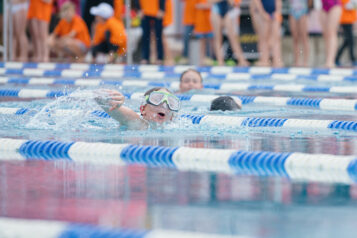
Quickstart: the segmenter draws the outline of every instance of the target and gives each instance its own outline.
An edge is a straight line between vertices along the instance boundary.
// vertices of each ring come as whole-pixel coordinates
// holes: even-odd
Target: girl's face
[[[187,71],[182,77],[180,84],[180,92],[183,93],[189,91],[193,89],[202,89],[203,86],[202,83],[200,75],[196,72],[192,71]]]
[[[149,104],[142,105],[140,108],[141,114],[144,119],[148,121],[155,122],[160,124],[168,122],[172,120],[174,116],[174,112],[170,110],[166,102],[164,102],[157,106]],[[158,90],[160,91],[167,92],[167,90],[163,89]]]

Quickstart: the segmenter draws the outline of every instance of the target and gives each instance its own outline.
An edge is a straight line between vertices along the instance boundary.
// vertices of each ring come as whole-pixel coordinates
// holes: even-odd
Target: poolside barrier
[[[153,167],[161,167],[174,168],[180,170],[206,171],[219,172],[231,174],[245,174],[263,176],[276,176],[287,177],[294,180],[303,181],[316,181],[350,183],[357,182],[357,160],[356,156],[342,156],[323,154],[287,153],[282,153],[263,151],[254,151],[232,150],[179,147],[148,146],[142,145],[98,143],[49,141],[28,140],[0,138],[0,159],[9,161],[20,160],[31,160],[36,159],[49,161],[60,160],[100,164],[115,164],[119,165],[132,164],[140,164]]]

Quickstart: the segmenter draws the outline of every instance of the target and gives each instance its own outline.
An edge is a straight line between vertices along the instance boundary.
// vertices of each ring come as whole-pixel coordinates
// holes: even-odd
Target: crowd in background
[[[9,0],[11,4],[11,11],[13,31],[12,53],[11,60],[22,61],[46,62],[50,61],[79,62],[88,61],[88,54],[91,62],[98,62],[98,56],[104,57],[106,62],[118,62],[125,56],[127,48],[127,30],[124,26],[125,14],[125,0]],[[199,65],[205,65],[215,64],[225,65],[224,54],[222,44],[224,35],[228,40],[229,46],[238,65],[243,66],[250,65],[241,46],[239,39],[239,25],[241,0],[135,0],[131,0],[132,11],[130,15],[133,27],[141,25],[140,64],[146,64],[150,63],[172,65],[176,63],[187,64],[190,50],[190,41],[194,39],[199,43]],[[345,48],[349,48],[349,54],[352,65],[356,64],[354,53],[353,25],[357,19],[357,0],[287,0],[289,7],[289,24],[293,42],[294,65],[299,66],[308,66],[310,52],[307,16],[312,9],[321,7],[320,15],[323,37],[325,44],[325,67],[331,67],[339,66],[342,53]],[[255,65],[280,67],[284,66],[282,55],[281,25],[283,20],[282,10],[283,0],[249,0],[249,10],[254,30],[258,38],[257,47],[259,54],[259,58]],[[183,26],[182,38],[183,42],[182,56],[175,62],[164,30],[174,22],[174,6],[178,6],[177,1],[184,3],[181,19]],[[343,44],[338,49],[338,32],[340,24],[343,32]]]

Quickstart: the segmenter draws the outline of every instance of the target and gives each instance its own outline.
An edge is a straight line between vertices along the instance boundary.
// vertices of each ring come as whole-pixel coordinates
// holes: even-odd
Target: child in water
[[[97,97],[96,100],[109,115],[114,119],[120,122],[121,125],[127,127],[127,129],[138,130],[147,129],[152,126],[152,127],[172,121],[175,115],[180,110],[180,100],[166,88],[157,87],[149,90],[144,94],[144,103],[140,107],[140,115],[131,109],[123,105],[126,97],[120,92],[113,90],[105,90],[105,91],[111,99],[106,100],[101,97]]]

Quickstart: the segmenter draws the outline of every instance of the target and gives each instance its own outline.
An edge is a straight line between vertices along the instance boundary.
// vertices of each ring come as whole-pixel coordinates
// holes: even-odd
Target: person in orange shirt
[[[38,62],[47,62],[49,58],[49,49],[46,43],[48,38],[49,24],[51,18],[52,10],[52,0],[30,0],[27,18],[29,19],[30,33],[33,44],[34,51],[33,54],[33,61]]]
[[[125,7],[124,2],[126,0],[114,0],[114,15],[118,20],[122,20],[123,16],[123,8]]]
[[[216,57],[219,65],[224,65],[224,58],[222,50],[222,33],[223,27],[226,29],[228,38],[231,46],[237,60],[239,60],[239,66],[247,66],[249,64],[245,58],[239,41],[237,43],[237,29],[234,28],[237,27],[236,21],[238,21],[237,17],[239,14],[239,8],[240,0],[208,0],[213,4],[212,9],[211,18],[211,22],[213,26],[214,32],[214,48]]]
[[[196,0],[195,9],[194,33],[196,37],[200,40],[200,65],[205,65],[206,49],[210,47],[209,46],[213,37],[212,28],[210,21],[211,8],[212,4],[208,2],[206,1],[208,0]]]
[[[150,42],[151,26],[154,25],[156,41],[157,59],[157,64],[162,64],[164,57],[162,37],[163,31],[163,18],[165,14],[165,9],[166,5],[165,0],[136,0],[136,5],[139,11],[139,15],[141,19],[141,26],[143,31],[142,42],[142,59],[141,63],[145,64],[149,63],[150,53]]]
[[[353,28],[353,24],[356,22],[357,18],[357,12],[352,3],[351,0],[342,0],[342,13],[340,21],[343,30],[343,34],[344,40],[337,53],[335,60],[335,64],[340,67],[340,58],[347,47],[349,48],[349,53],[350,59],[353,65],[356,66],[357,64],[354,54],[354,43]]]
[[[195,15],[196,8],[195,7],[196,0],[184,0],[185,4],[185,5],[183,13],[183,23],[184,27],[183,38],[183,43],[184,45],[182,54],[183,58],[180,61],[180,63],[185,64],[189,63],[188,62],[189,42],[192,35],[194,29]]]
[[[74,4],[70,2],[65,2],[61,7],[60,13],[61,19],[54,31],[50,36],[48,42],[51,50],[58,55],[67,56],[71,56],[75,59],[81,59],[87,52],[90,46],[90,37],[87,26],[83,20],[80,16],[76,15],[76,9]]]
[[[90,9],[90,13],[95,16],[96,20],[95,35],[94,33],[92,50],[93,60],[95,63],[98,53],[109,54],[108,62],[114,63],[117,54],[122,55],[126,52],[127,37],[126,36],[125,28],[122,22],[115,17],[113,8],[107,3],[102,3],[97,6]]]
[[[12,60],[26,62],[28,58],[28,40],[26,34],[26,29],[27,17],[26,19],[28,8],[28,1],[26,0],[12,0],[11,3],[11,7],[13,23],[13,43]]]

